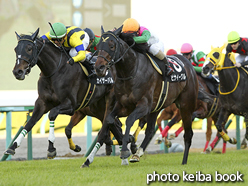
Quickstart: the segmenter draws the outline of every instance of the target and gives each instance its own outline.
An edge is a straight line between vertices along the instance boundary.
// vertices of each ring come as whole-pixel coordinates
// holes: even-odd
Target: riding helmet
[[[52,38],[61,38],[65,36],[67,32],[66,26],[62,23],[58,22],[57,22],[53,24],[51,29],[50,30],[49,36]]]
[[[123,23],[123,25],[122,32],[124,33],[128,33],[137,32],[139,30],[140,26],[137,20],[136,20],[132,18],[130,18],[126,19]]]
[[[193,49],[192,45],[188,43],[184,43],[181,48],[181,53],[189,53],[193,51]]]
[[[234,43],[240,40],[240,38],[239,34],[235,31],[231,31],[228,35],[228,43]]]
[[[169,49],[166,53],[166,55],[172,55],[177,54],[177,51],[173,49]]]
[[[88,35],[90,39],[90,42],[92,42],[95,38],[94,32],[89,28],[84,28],[86,29],[83,29]]]

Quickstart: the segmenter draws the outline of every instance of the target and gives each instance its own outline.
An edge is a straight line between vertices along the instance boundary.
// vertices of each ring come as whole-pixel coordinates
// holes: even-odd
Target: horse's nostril
[[[99,69],[102,71],[105,69],[105,65],[101,65]]]
[[[23,73],[23,71],[22,70],[18,70],[18,75],[22,75]]]

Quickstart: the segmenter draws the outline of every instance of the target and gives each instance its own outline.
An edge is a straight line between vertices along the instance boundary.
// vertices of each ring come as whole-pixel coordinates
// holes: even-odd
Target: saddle
[[[157,58],[151,54],[147,53],[148,58],[149,58],[152,65],[158,73],[162,75],[164,80],[171,82],[176,82],[185,81],[187,80],[186,71],[184,67],[184,64],[175,56],[166,56],[166,57],[168,61],[170,66],[174,71],[170,76],[166,76],[166,70],[165,63]]]

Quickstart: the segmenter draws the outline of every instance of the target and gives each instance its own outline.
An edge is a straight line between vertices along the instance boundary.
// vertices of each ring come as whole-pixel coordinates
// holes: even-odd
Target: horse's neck
[[[233,87],[234,89],[234,87],[236,83],[238,78],[238,74],[236,68],[231,68],[227,69],[223,69],[219,71],[218,71],[220,82],[220,86],[224,88],[225,88],[226,86],[227,90],[231,90]],[[233,64],[230,59],[226,56],[225,58],[226,58],[224,62],[224,67],[228,67],[233,66]]]
[[[37,65],[40,69],[42,73],[45,76],[50,76],[58,67],[62,56],[60,55],[62,54],[57,51],[54,51],[57,49],[47,44],[46,43],[44,47],[43,48],[43,44],[39,42],[39,50],[40,53],[38,57]],[[41,50],[43,51],[40,52],[40,50]]]
[[[138,67],[137,52],[136,52],[130,48],[127,52],[118,63],[115,64],[117,77],[124,78],[131,77],[129,76],[134,76],[136,72]],[[120,53],[120,57],[124,54],[127,49],[128,48],[123,48]]]

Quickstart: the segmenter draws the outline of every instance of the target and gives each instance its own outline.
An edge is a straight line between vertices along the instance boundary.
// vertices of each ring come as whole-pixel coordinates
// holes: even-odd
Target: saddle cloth
[[[166,56],[170,66],[174,71],[169,77],[165,76],[165,63],[157,58],[151,54],[146,53],[148,54],[146,54],[150,60],[151,63],[158,73],[162,75],[164,78],[165,79],[170,82],[176,82],[185,81],[187,80],[186,71],[184,67],[184,65],[181,60],[180,60],[175,56]]]

